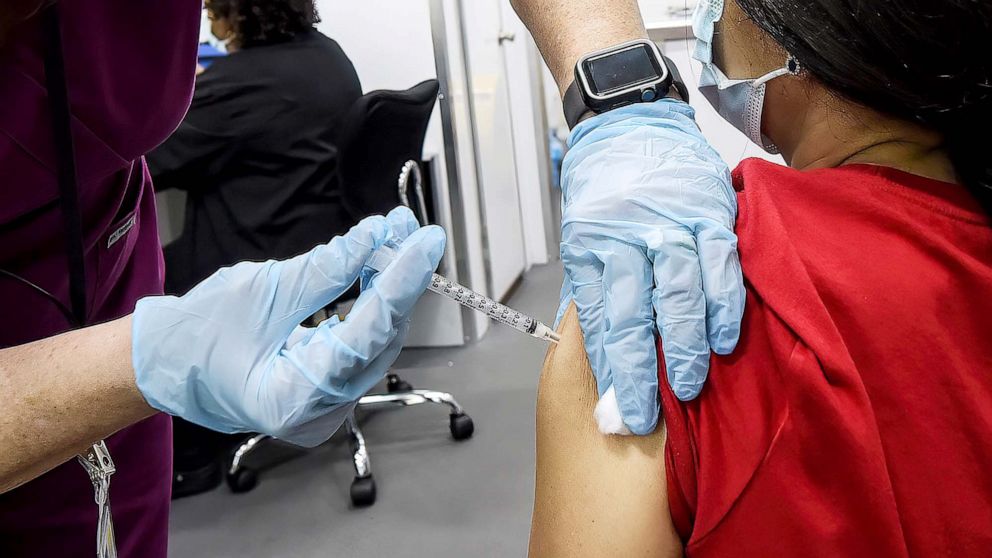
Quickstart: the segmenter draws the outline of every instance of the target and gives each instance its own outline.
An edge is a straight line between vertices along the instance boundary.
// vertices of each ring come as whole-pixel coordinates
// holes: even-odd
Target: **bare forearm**
[[[0,351],[0,494],[32,479],[73,457],[93,443],[154,413],[137,390],[131,362],[131,319],[127,317],[115,321]]]
[[[637,0],[511,0],[512,5],[533,36],[558,85],[562,96],[574,78],[573,71],[576,63],[583,54],[624,42],[647,37]]]

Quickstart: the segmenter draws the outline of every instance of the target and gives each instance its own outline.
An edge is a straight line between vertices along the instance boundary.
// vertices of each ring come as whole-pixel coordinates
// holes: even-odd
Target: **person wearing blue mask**
[[[592,420],[598,387],[591,379],[598,366],[640,359],[641,338],[600,360],[589,346],[589,288],[603,293],[606,330],[637,314],[612,310],[619,300],[647,292],[642,250],[680,232],[668,225],[645,226],[650,214],[668,212],[690,225],[718,214],[711,199],[699,194],[713,187],[709,148],[692,138],[688,111],[683,132],[675,115],[687,108],[669,99],[614,110],[586,120],[573,131],[574,157],[565,165],[566,213],[582,225],[585,253],[565,257],[575,302],[562,318],[560,343],[550,350],[538,389],[535,500],[530,543],[531,557],[677,557],[987,556],[992,545],[992,485],[992,374],[992,135],[992,3],[955,0],[849,1],[842,0],[700,0],[692,21],[701,94],[724,118],[767,152],[780,151],[786,166],[752,157],[733,170],[736,222],[747,301],[734,354],[710,357],[713,382],[688,403],[677,375],[665,386],[665,366],[637,373],[661,378],[662,425],[645,437],[602,436]],[[699,320],[702,307],[670,303],[707,288],[707,273],[695,278],[690,256],[671,267],[670,259],[696,248],[705,267],[701,237],[681,231],[680,250],[657,251],[655,281],[683,285],[685,292],[657,296],[664,356],[705,353],[706,346],[665,327],[665,311]],[[597,53],[577,79],[614,84],[623,73],[597,72]],[[630,198],[627,211],[607,221],[602,209],[621,203],[610,197],[612,185]],[[633,397],[622,392],[615,366],[613,383],[621,411]],[[623,240],[609,245],[586,239],[590,232]]]

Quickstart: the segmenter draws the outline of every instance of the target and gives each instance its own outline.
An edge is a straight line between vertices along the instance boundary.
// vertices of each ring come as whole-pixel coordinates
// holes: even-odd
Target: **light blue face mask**
[[[769,81],[786,74],[798,75],[800,67],[797,61],[791,55],[787,61],[786,66],[758,78],[730,80],[714,63],[712,54],[715,23],[721,19],[724,8],[724,0],[698,0],[692,19],[692,29],[697,43],[692,57],[701,62],[703,66],[699,80],[699,90],[722,117],[769,153],[776,154],[779,150],[761,131],[762,116],[766,86]]]
[[[201,19],[200,36],[199,41],[201,44],[205,43],[224,53],[228,52],[228,46],[231,42],[231,38],[221,39],[213,34],[212,29],[211,21],[208,14],[208,10],[204,7],[201,11]]]

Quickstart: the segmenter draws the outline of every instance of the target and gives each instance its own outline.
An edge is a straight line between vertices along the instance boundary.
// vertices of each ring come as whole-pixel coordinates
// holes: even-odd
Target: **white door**
[[[526,259],[516,167],[510,101],[505,61],[501,46],[501,17],[499,0],[463,0],[460,4],[463,36],[467,61],[470,92],[476,140],[476,156],[489,275],[490,296],[502,300],[526,268]]]

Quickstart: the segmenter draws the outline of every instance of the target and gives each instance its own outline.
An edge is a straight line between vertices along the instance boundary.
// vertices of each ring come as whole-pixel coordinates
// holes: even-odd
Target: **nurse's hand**
[[[442,257],[446,239],[440,227],[419,227],[410,209],[399,207],[386,217],[368,217],[343,236],[291,260],[240,264],[220,270],[182,297],[151,297],[140,300],[133,315],[133,363],[139,389],[151,407],[221,432],[262,432],[302,446],[315,446],[330,437],[361,397],[382,378],[399,353],[409,326],[408,318]],[[389,239],[401,244],[398,257],[368,284],[343,322],[335,317],[312,329],[299,326],[302,321],[339,297],[357,280],[371,253]]]
[[[645,434],[652,432],[658,422],[659,400],[655,328],[661,335],[669,383],[680,400],[695,399],[708,376],[710,349],[722,354],[732,352],[738,340],[744,304],[743,281],[733,229],[736,216],[736,200],[727,166],[699,133],[690,105],[667,99],[613,110],[580,123],[573,131],[562,171],[563,189],[562,256],[566,271],[559,316],[574,298],[601,399],[595,415],[603,432]]]

